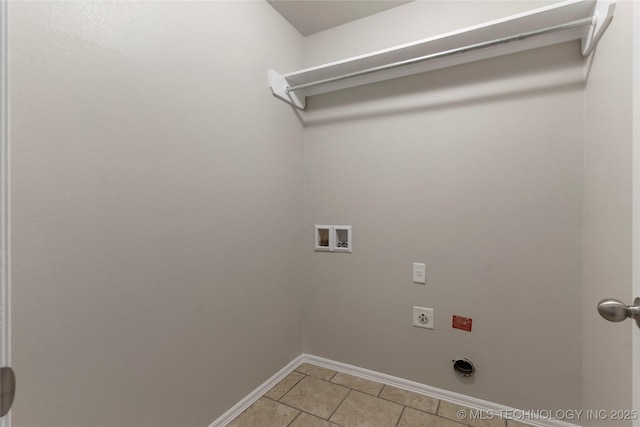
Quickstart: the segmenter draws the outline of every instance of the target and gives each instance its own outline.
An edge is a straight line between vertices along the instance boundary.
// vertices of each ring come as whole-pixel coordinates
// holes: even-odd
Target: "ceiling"
[[[304,36],[306,36],[368,16],[389,9],[408,3],[414,0],[266,0],[275,9]]]

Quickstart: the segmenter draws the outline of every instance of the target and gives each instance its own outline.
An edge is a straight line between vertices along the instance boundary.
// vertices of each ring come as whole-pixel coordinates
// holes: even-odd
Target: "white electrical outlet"
[[[426,284],[426,265],[423,263],[413,263],[413,282],[415,283],[422,284]]]
[[[425,328],[430,329],[434,329],[434,309],[414,306],[413,309],[413,326]]]

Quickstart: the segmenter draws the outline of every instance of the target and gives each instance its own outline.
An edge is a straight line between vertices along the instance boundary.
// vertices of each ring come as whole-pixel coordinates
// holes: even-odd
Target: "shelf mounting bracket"
[[[295,93],[296,92],[288,92],[289,83],[284,76],[273,70],[269,70],[268,74],[269,82],[269,86],[273,95],[274,96],[291,105],[301,110],[304,110],[306,103],[306,97]]]
[[[611,22],[613,18],[615,7],[615,0],[598,0],[596,4],[593,17],[594,21],[593,25],[590,26],[586,35],[581,38],[581,48],[583,56],[587,56],[591,54],[597,45],[599,41]]]

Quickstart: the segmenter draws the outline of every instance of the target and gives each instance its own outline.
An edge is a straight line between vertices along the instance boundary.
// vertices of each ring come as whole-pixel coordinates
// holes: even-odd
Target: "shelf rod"
[[[468,52],[494,46],[522,40],[535,36],[566,30],[583,26],[595,24],[595,17],[589,17],[563,24],[493,40],[435,53],[419,57],[379,66],[334,77],[329,78],[293,86],[286,87],[285,91],[288,93],[356,77],[415,64],[433,59],[445,57]]]

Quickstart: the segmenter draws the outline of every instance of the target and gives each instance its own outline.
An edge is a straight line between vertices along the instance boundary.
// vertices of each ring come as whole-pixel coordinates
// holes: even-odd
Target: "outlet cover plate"
[[[434,329],[434,309],[414,306],[413,309],[413,326],[418,327],[430,329]]]
[[[413,263],[413,282],[415,283],[422,284],[426,284],[426,265],[423,263]]]

